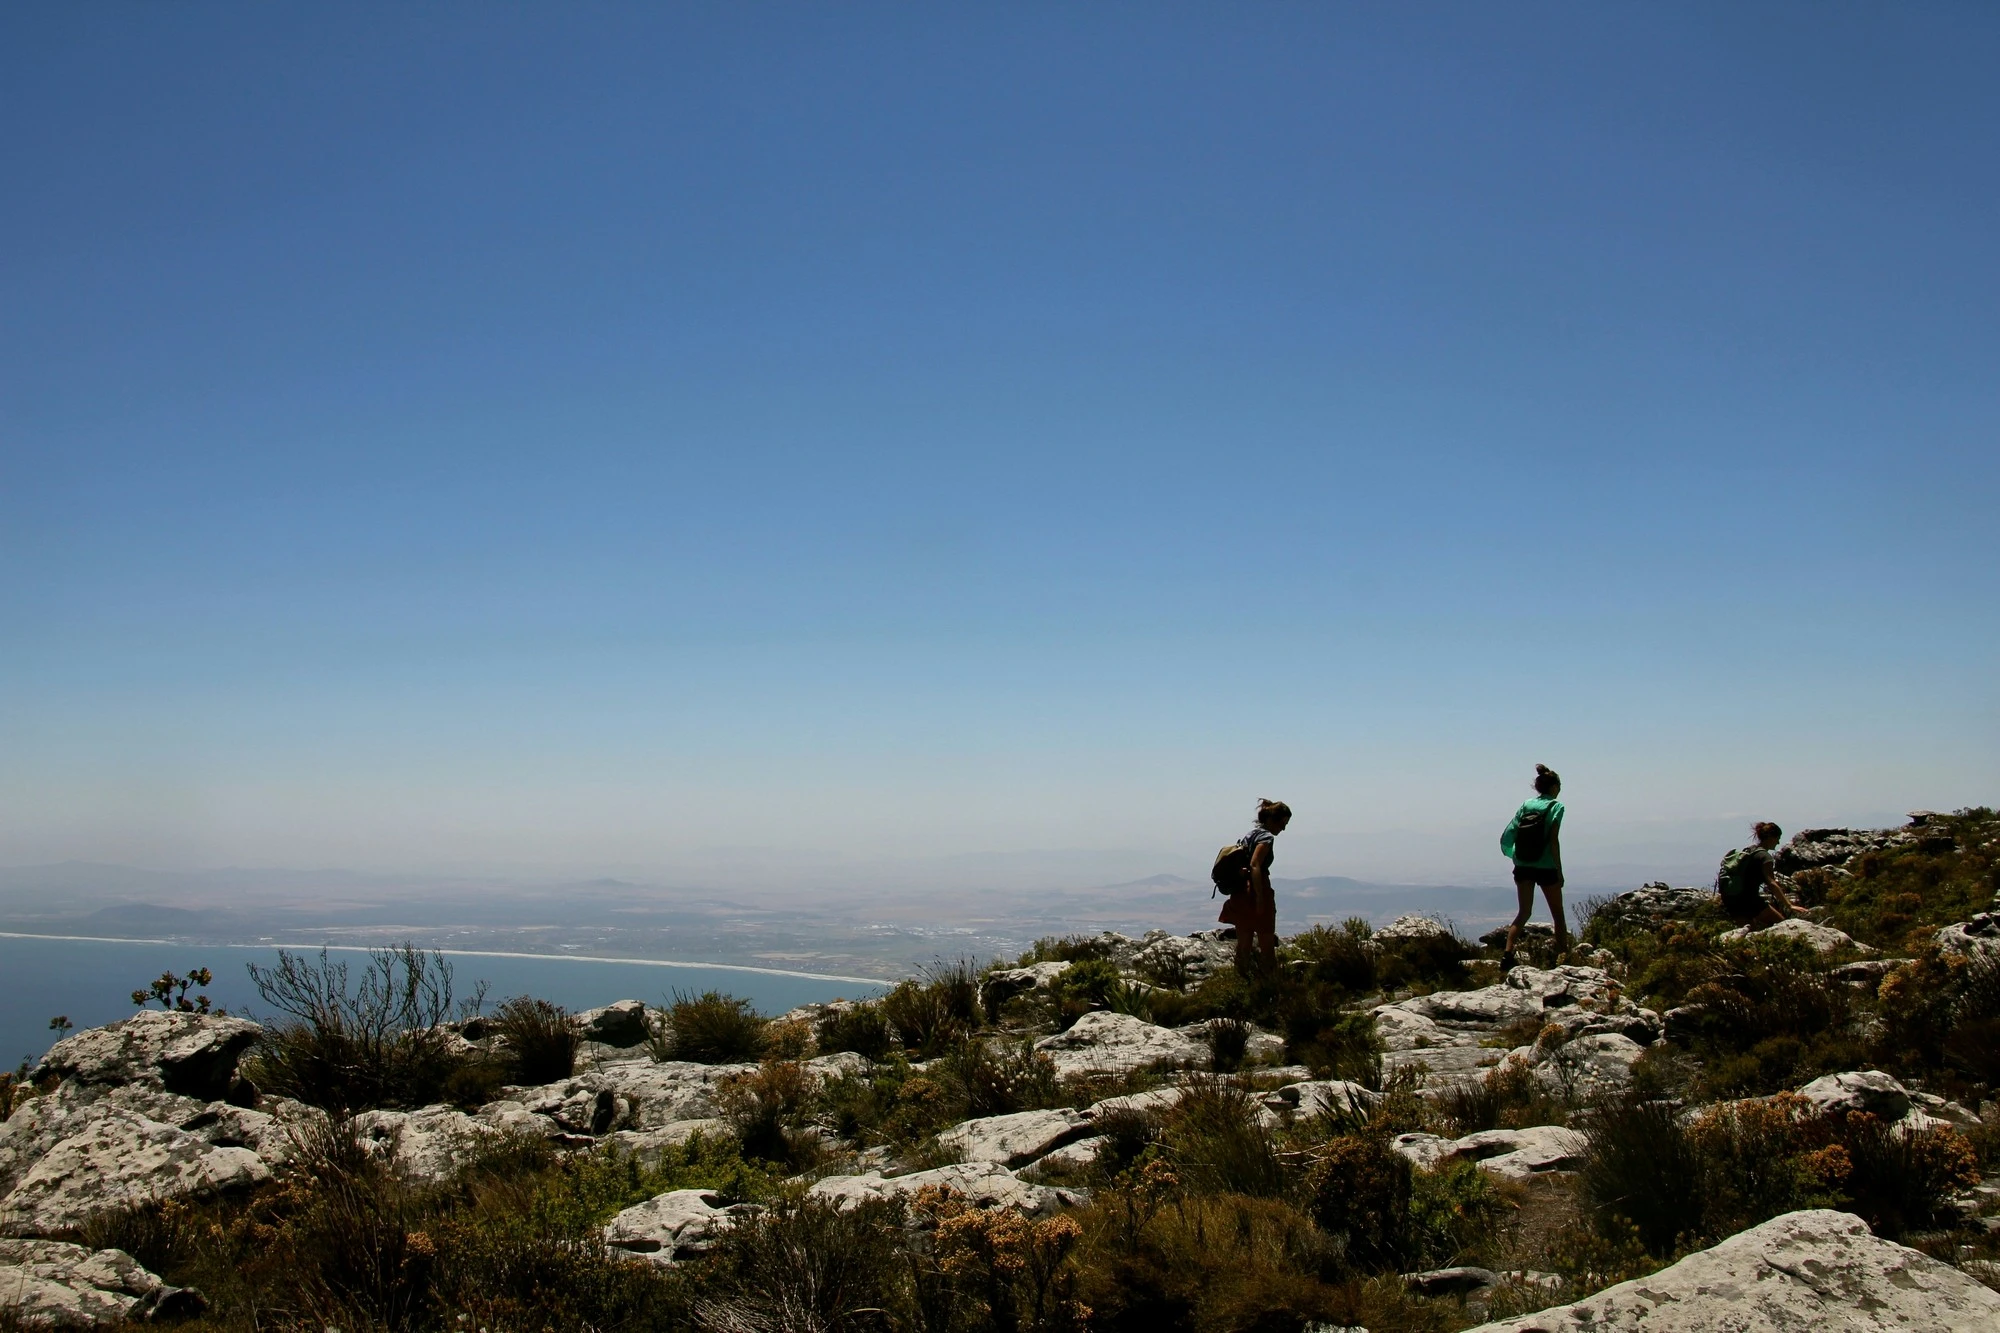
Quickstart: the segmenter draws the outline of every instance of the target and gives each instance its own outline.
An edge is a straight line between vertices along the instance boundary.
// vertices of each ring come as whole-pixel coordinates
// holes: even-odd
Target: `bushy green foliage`
[[[940,964],[926,971],[921,980],[906,980],[893,989],[879,1003],[901,1046],[925,1058],[935,1057],[963,1040],[978,1028],[982,1014],[977,973],[969,963]]]
[[[582,1041],[581,1031],[565,1009],[548,1001],[524,996],[509,999],[497,1008],[492,1025],[502,1040],[515,1082],[526,1085],[539,1085],[569,1078],[574,1071],[576,1056]]]
[[[788,1173],[810,1166],[819,1156],[818,1140],[805,1133],[807,1118],[819,1102],[818,1081],[795,1060],[767,1060],[756,1071],[725,1078],[715,1093],[718,1112],[736,1135],[744,1158],[771,1163]]]
[[[695,996],[676,991],[666,1005],[664,1026],[648,1043],[657,1059],[712,1064],[732,1063],[758,1059],[767,1046],[767,1020],[758,1015],[749,1001],[711,990]]]
[[[1200,1192],[1278,1197],[1286,1193],[1290,1183],[1277,1155],[1272,1137],[1258,1122],[1258,1106],[1252,1095],[1239,1085],[1217,1078],[1197,1076],[1186,1085],[1180,1098],[1163,1116],[1158,1142],[1162,1159],[1170,1163],[1183,1184]]]
[[[1971,958],[1943,954],[1933,942],[1920,949],[1913,958],[1884,977],[1879,988],[1881,1036],[1877,1049],[1884,1067],[1905,1074],[1939,1073],[1948,1084],[1971,1091],[1974,1101],[2000,1080],[2000,960],[1988,955]]]
[[[1372,927],[1364,918],[1350,918],[1337,928],[1317,924],[1288,942],[1288,953],[1307,965],[1312,980],[1347,996],[1364,995],[1379,989],[1378,972],[1381,947],[1374,942]]]
[[[818,1050],[828,1054],[846,1051],[856,1052],[873,1061],[885,1060],[894,1046],[894,1035],[881,1005],[873,1003],[857,1003],[831,1013],[820,1020],[816,1032]]]
[[[1802,878],[1812,875],[1829,910],[1828,922],[1867,944],[1898,950],[1914,948],[1940,927],[1988,909],[2000,892],[2000,815],[1990,808],[1976,807],[1928,820],[1909,844],[1861,854],[1839,872],[1803,871]]]
[[[1462,985],[1466,974],[1463,964],[1480,956],[1480,948],[1453,930],[1446,933],[1374,941],[1379,946],[1375,982],[1383,990],[1396,990],[1414,987],[1436,987],[1455,988]]]
[[[452,972],[443,955],[406,946],[372,951],[359,977],[352,978],[346,961],[332,960],[324,949],[316,961],[281,949],[276,967],[249,966],[261,999],[280,1015],[266,1026],[249,1063],[249,1074],[260,1089],[330,1110],[349,1112],[378,1107],[421,1106],[438,1101],[459,1064],[444,1024],[452,1014]]]
[[[1025,967],[1047,962],[1071,962],[1109,959],[1113,952],[1111,943],[1101,936],[1070,935],[1061,937],[1046,937],[1037,940],[1029,950],[1020,956],[1019,965]]]
[[[1948,1211],[1948,1197],[1978,1179],[1974,1151],[1962,1136],[1947,1128],[1902,1133],[1868,1113],[1822,1112],[1801,1097],[1788,1094],[1716,1105],[1689,1120],[1668,1103],[1628,1097],[1598,1107],[1585,1122],[1589,1148],[1582,1177],[1585,1197],[1609,1232],[1633,1227],[1648,1251],[1662,1256],[1717,1240],[1785,1212],[1802,1208],[1839,1207],[1858,1213],[1880,1234],[1892,1237],[1933,1222]]]

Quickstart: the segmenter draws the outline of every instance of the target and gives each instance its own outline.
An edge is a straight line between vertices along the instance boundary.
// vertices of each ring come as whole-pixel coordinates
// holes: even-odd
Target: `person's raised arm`
[[[1799,915],[1799,911],[1789,900],[1778,883],[1774,860],[1766,859],[1763,864],[1764,881],[1766,886],[1787,915],[1792,916]]]

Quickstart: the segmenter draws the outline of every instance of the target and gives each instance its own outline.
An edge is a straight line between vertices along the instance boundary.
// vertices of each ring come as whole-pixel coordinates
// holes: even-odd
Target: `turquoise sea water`
[[[169,970],[180,974],[205,965],[215,976],[207,991],[216,1004],[253,1017],[262,1017],[246,964],[274,964],[279,950],[268,946],[226,946],[0,935],[0,1067],[10,1068],[23,1057],[38,1057],[55,1039],[49,1018],[66,1014],[77,1028],[99,1026],[135,1012],[129,994]],[[488,1013],[496,1001],[514,995],[533,995],[579,1010],[630,997],[658,1004],[669,992],[717,990],[747,998],[763,1013],[776,1014],[802,1003],[873,995],[885,988],[879,983],[713,965],[513,955],[449,953],[457,994],[468,995],[480,979],[487,981]],[[334,950],[331,957],[346,959],[356,975],[367,961],[361,951]]]

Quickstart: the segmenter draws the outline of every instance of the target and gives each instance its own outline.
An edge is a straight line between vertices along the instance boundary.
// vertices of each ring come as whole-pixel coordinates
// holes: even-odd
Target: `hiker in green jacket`
[[[1558,957],[1570,948],[1561,892],[1564,883],[1558,836],[1565,808],[1557,798],[1561,788],[1560,776],[1543,764],[1537,764],[1534,784],[1537,796],[1523,803],[1501,835],[1501,851],[1513,860],[1513,875],[1518,897],[1518,913],[1508,928],[1502,962],[1503,970],[1513,967],[1519,932],[1532,915],[1535,887],[1540,885],[1552,913]]]
[[[1782,829],[1774,823],[1762,821],[1754,824],[1755,844],[1725,854],[1717,878],[1717,888],[1723,910],[1740,925],[1754,932],[1798,913],[1777,882],[1774,852],[1782,836]],[[1777,905],[1767,903],[1759,890],[1767,890]]]

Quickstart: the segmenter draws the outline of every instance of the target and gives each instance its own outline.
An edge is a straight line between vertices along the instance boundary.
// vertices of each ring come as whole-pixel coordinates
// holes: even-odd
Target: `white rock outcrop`
[[[940,1145],[967,1163],[995,1163],[1012,1168],[1021,1167],[1072,1141],[1092,1133],[1091,1119],[1081,1112],[1065,1109],[1030,1111],[976,1119],[959,1124],[937,1135]]]
[[[1576,1303],[1481,1326],[1475,1333],[1913,1333],[1990,1333],[2000,1326],[2000,1295],[1964,1274],[1919,1252],[1874,1236],[1857,1216],[1828,1210],[1807,1210],[1776,1217],[1645,1278],[1622,1283]]]
[[[1872,949],[1860,944],[1838,929],[1798,917],[1791,917],[1754,932],[1744,926],[1724,932],[1716,938],[1723,941],[1742,941],[1753,937],[1761,939],[1793,939],[1802,941],[1824,956],[1844,950],[1864,954],[1873,953]]]
[[[809,1196],[826,1200],[845,1210],[873,1200],[895,1197],[912,1198],[926,1186],[946,1187],[980,1209],[1008,1208],[1032,1216],[1044,1216],[1085,1201],[1087,1197],[1082,1191],[1040,1186],[1019,1179],[1011,1170],[994,1163],[964,1163],[888,1178],[878,1171],[825,1178],[811,1186]]]
[[[197,1291],[169,1286],[121,1250],[94,1250],[78,1245],[46,1240],[0,1239],[0,1306],[13,1310],[25,1323],[70,1327],[112,1326],[136,1319],[177,1318],[200,1313],[206,1304]]]
[[[1206,1066],[1211,1055],[1205,1043],[1180,1032],[1150,1024],[1135,1016],[1107,1011],[1084,1013],[1069,1030],[1036,1041],[1034,1049],[1050,1057],[1060,1075],[1080,1073],[1125,1073],[1158,1066]]]
[[[715,1239],[738,1223],[740,1216],[757,1211],[748,1205],[724,1206],[721,1196],[703,1189],[672,1190],[617,1213],[602,1229],[607,1247],[621,1255],[666,1265],[710,1249]]]
[[[1480,1131],[1452,1141],[1425,1133],[1405,1133],[1392,1140],[1391,1149],[1421,1169],[1435,1169],[1457,1161],[1472,1161],[1483,1171],[1505,1179],[1522,1180],[1555,1172],[1576,1170],[1581,1166],[1588,1142],[1580,1132],[1556,1126],[1537,1126],[1524,1129]]]

